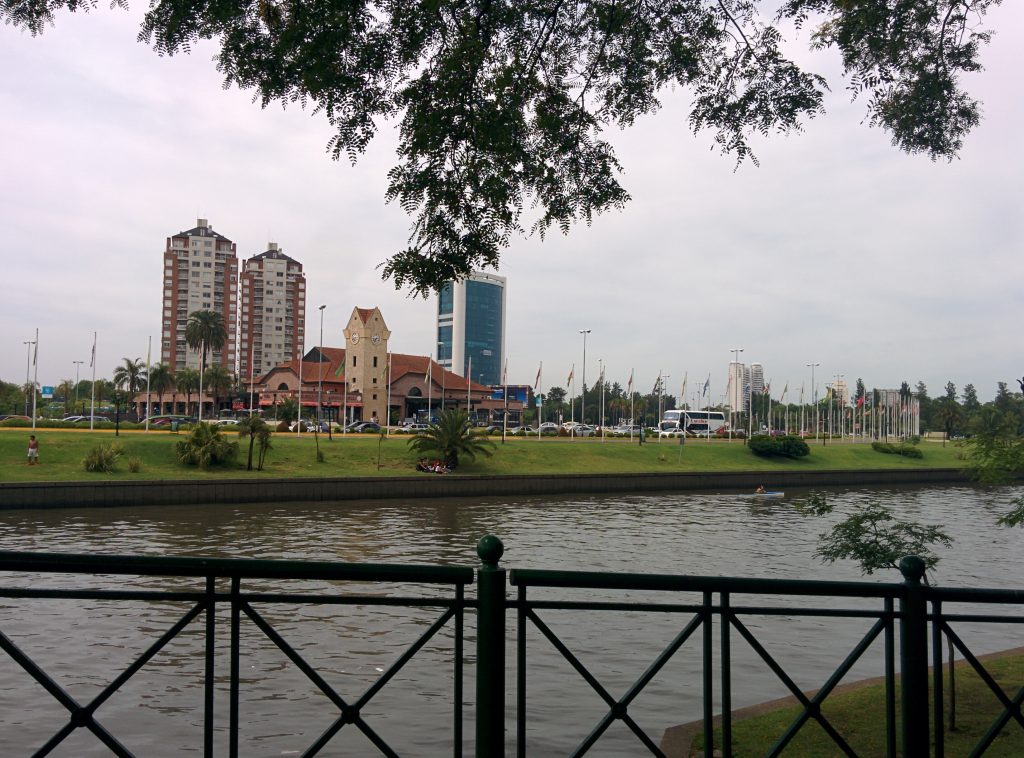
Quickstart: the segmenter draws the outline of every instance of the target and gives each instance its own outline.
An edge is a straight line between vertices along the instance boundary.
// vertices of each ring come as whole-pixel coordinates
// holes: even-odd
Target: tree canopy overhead
[[[658,109],[660,93],[671,86],[691,93],[690,129],[710,132],[721,152],[756,162],[749,141],[752,135],[799,130],[805,121],[822,113],[826,79],[802,68],[784,54],[782,29],[806,28],[814,49],[836,48],[841,56],[850,91],[866,104],[866,122],[888,131],[896,148],[937,158],[953,158],[979,119],[979,103],[962,88],[961,74],[980,69],[979,53],[992,34],[981,26],[987,12],[998,0],[755,0],[255,0],[153,0],[138,36],[164,55],[186,52],[200,39],[219,43],[218,64],[228,83],[255,90],[262,104],[299,102],[325,114],[336,131],[328,149],[355,162],[385,120],[396,119],[400,128],[399,163],[388,174],[387,200],[397,202],[413,219],[408,245],[383,264],[384,276],[425,296],[445,281],[496,264],[514,235],[568,228],[630,199],[617,177],[621,168],[604,133]],[[39,34],[60,10],[90,10],[96,0],[0,0],[0,18]]]

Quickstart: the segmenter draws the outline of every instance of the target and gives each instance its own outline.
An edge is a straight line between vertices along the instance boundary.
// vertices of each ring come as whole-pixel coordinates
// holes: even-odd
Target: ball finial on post
[[[904,577],[907,582],[919,584],[924,576],[927,568],[925,561],[921,558],[917,556],[912,555],[903,557],[900,561],[899,568]]]
[[[481,538],[477,545],[477,553],[483,563],[489,567],[496,567],[498,564],[504,552],[504,547],[502,541],[496,536],[492,534],[488,534]]]

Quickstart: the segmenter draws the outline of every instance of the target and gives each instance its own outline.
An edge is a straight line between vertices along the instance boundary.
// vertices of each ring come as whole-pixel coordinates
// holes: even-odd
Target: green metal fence
[[[473,569],[458,567],[373,565],[315,562],[49,554],[0,552],[0,573],[24,574],[27,586],[0,588],[0,598],[136,601],[183,603],[187,610],[151,642],[147,649],[88,702],[79,702],[0,629],[0,647],[65,709],[68,717],[33,755],[48,755],[78,729],[88,730],[116,756],[133,756],[132,752],[96,718],[95,712],[152,659],[197,619],[204,626],[203,756],[215,756],[214,734],[222,720],[215,711],[217,607],[229,607],[228,755],[239,756],[240,635],[243,619],[258,628],[328,699],[338,711],[332,724],[301,754],[315,756],[347,725],[359,730],[385,756],[398,754],[362,715],[363,709],[433,637],[450,624],[454,627],[452,658],[453,716],[452,737],[453,755],[461,755],[463,722],[464,612],[468,605],[464,588],[473,581]],[[347,701],[275,628],[258,606],[274,603],[294,606],[333,604],[437,608],[440,614],[419,636],[359,697]],[[360,593],[324,595],[307,592],[260,592],[247,590],[247,582],[269,579],[345,582],[434,585],[447,589],[447,596],[424,595],[405,597]],[[42,587],[46,576],[55,574],[195,578],[204,584],[201,590],[74,589]]]
[[[383,755],[396,755],[387,738],[362,716],[363,709],[421,649],[449,624],[453,630],[452,669],[453,707],[451,741],[454,756],[462,754],[463,732],[464,614],[476,610],[475,693],[475,753],[480,758],[505,755],[507,702],[506,654],[515,646],[515,750],[518,756],[530,755],[528,630],[558,654],[607,707],[571,756],[583,755],[600,742],[612,724],[621,723],[636,738],[636,750],[662,756],[657,736],[646,733],[629,712],[637,698],[681,649],[697,646],[702,660],[701,687],[705,744],[732,755],[733,651],[741,644],[752,650],[802,707],[799,715],[766,754],[779,755],[806,724],[816,721],[843,755],[857,754],[823,712],[822,704],[855,664],[880,645],[884,672],[886,753],[891,756],[927,756],[943,754],[943,641],[949,640],[990,689],[1004,710],[971,754],[981,755],[1004,728],[1023,728],[1024,685],[1011,698],[1002,691],[957,632],[961,624],[1023,624],[1024,591],[940,588],[923,585],[924,565],[911,556],[901,566],[905,581],[893,584],[504,569],[499,565],[504,546],[492,535],[479,543],[480,568],[219,559],[94,556],[0,552],[0,572],[26,576],[26,586],[0,587],[0,597],[16,599],[88,599],[181,602],[187,609],[97,695],[85,704],[77,701],[0,630],[0,648],[64,707],[69,715],[35,754],[45,756],[77,729],[87,729],[119,757],[132,753],[95,718],[95,711],[164,647],[195,620],[204,623],[204,756],[214,756],[214,730],[224,725],[215,708],[217,607],[229,609],[228,755],[239,756],[240,630],[243,621],[256,627],[330,700],[337,712],[334,722],[302,754],[318,755],[345,726],[360,730]],[[258,610],[265,603],[381,605],[437,609],[438,616],[360,697],[346,701]],[[624,692],[616,693],[600,681],[548,622],[552,612],[669,614],[674,621],[674,635]],[[863,618],[869,627],[810,698],[760,640],[748,620],[753,617]],[[191,577],[204,582],[200,590],[46,589],[42,578],[52,574]],[[331,594],[266,592],[249,589],[254,580],[353,580],[361,586],[380,582],[437,586],[434,593],[400,597],[361,592]],[[721,701],[721,744],[714,745],[715,694]],[[466,597],[466,587],[476,579],[477,598]],[[514,642],[509,635],[508,612],[515,616]],[[629,593],[623,601],[607,599],[610,592]],[[785,598],[801,598],[803,605],[786,604]],[[899,704],[895,671],[900,670]],[[929,657],[934,675],[929,687]],[[556,600],[544,595],[557,588]]]

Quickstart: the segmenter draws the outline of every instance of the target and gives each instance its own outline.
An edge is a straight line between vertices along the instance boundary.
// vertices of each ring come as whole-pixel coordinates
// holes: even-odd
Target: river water
[[[903,518],[944,525],[955,541],[951,549],[937,548],[942,558],[935,579],[946,586],[1024,587],[1024,531],[995,528],[994,521],[1024,489],[979,490],[966,487],[827,490],[839,508],[831,519],[804,518],[792,505],[804,492],[765,502],[735,492],[557,498],[162,507],[0,512],[0,550],[235,557],[389,563],[476,565],[475,544],[486,533],[497,534],[505,543],[504,567],[656,573],[860,580],[862,575],[853,563],[823,565],[813,557],[818,535],[831,521],[870,499],[881,500]],[[86,702],[185,611],[181,604],[0,599],[0,628],[75,697]],[[317,606],[265,609],[274,626],[351,702],[439,615],[434,609]],[[202,624],[196,621],[97,711],[99,720],[140,756],[202,753]],[[242,755],[273,756],[300,754],[333,721],[337,711],[256,628],[242,624]],[[430,644],[367,707],[364,717],[402,755],[451,755],[451,633]],[[690,618],[662,614],[553,611],[542,616],[613,694],[620,696]],[[585,736],[607,710],[601,700],[537,632],[529,632],[529,755],[565,755]],[[762,616],[745,621],[803,689],[819,687],[870,625],[865,620]],[[7,656],[0,655],[0,742],[6,755],[31,753],[66,721],[66,712]],[[701,717],[700,647],[693,639],[647,688],[629,711],[657,743],[665,728]],[[789,694],[777,679],[737,638],[734,648],[734,708]],[[1020,645],[1016,627],[1007,624],[963,629],[976,654]],[[590,754],[610,756],[643,754],[642,746],[624,729],[614,726]],[[321,755],[374,755],[377,751],[355,728],[345,727]],[[95,737],[80,729],[53,754],[72,756],[109,755]],[[82,578],[4,576],[1,585],[82,586]],[[96,586],[181,587],[184,580],[100,578]],[[881,674],[880,642],[847,680]],[[473,616],[467,613],[466,700],[473,697]],[[514,707],[514,625],[510,614],[509,712]],[[622,600],[623,596],[560,593],[545,596]],[[227,673],[226,634],[218,642],[220,674]],[[409,587],[370,588],[370,592],[410,595]],[[466,707],[466,746],[472,741],[472,709]],[[218,692],[218,717],[226,724],[226,699]],[[266,583],[267,590],[323,587]],[[899,581],[889,573],[868,580]],[[224,751],[223,732],[218,732],[218,755]],[[645,595],[634,600],[669,600]]]

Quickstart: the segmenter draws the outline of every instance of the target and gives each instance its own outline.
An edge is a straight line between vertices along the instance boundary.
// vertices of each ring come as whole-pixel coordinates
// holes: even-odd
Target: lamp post
[[[729,439],[732,440],[732,428],[735,422],[735,413],[734,406],[732,402],[733,398],[730,398],[730,418]],[[739,353],[743,352],[744,348],[735,348],[730,350],[734,355],[733,365],[738,367],[739,363],[738,358]],[[738,370],[732,369],[730,378],[734,381],[742,381],[742,377],[736,377]],[[734,390],[733,394],[735,398],[742,398],[742,383],[738,391]]]
[[[77,360],[72,362],[76,365],[76,372],[75,395],[75,407],[77,411],[77,408],[79,393],[78,389],[80,366],[85,362],[81,360]]]
[[[842,440],[844,430],[843,427],[843,416],[844,406],[837,400],[837,406],[840,435],[840,439]],[[839,380],[845,376],[837,373],[835,376],[835,382],[833,385],[833,389],[832,396],[835,396],[838,391],[839,385]],[[831,399],[830,399],[830,436],[832,424]]]
[[[35,342],[31,340],[22,342],[27,346],[26,371],[26,379],[24,387],[28,391],[30,380],[31,350]],[[25,397],[25,415],[28,416],[30,407],[29,392],[26,390]]]
[[[805,365],[811,369],[812,389],[812,403],[815,408],[815,436],[817,436],[819,432],[819,426],[820,414],[817,403],[816,386],[814,376],[814,369],[820,365],[820,363],[809,363]]]
[[[318,307],[320,314],[320,337],[318,345],[318,357],[319,361],[318,384],[317,407],[317,420],[318,432],[321,428],[322,402],[323,357],[322,351],[323,343],[323,322],[326,305],[324,304]]]
[[[587,335],[591,333],[591,329],[582,329],[578,331],[583,337],[583,355],[582,378],[581,412],[581,423],[586,423],[585,413],[586,371],[586,343]]]

